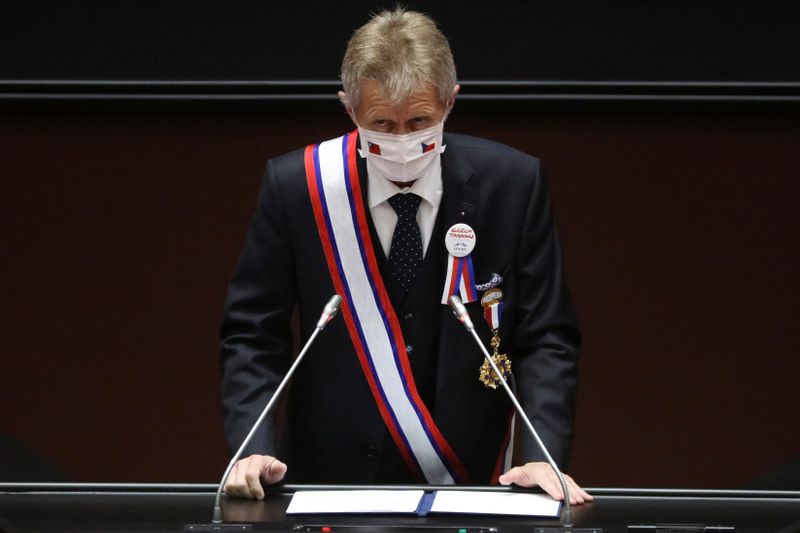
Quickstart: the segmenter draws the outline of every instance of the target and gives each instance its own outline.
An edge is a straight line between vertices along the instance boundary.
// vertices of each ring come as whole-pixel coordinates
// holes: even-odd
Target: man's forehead
[[[368,80],[359,85],[361,104],[376,107],[388,107],[423,106],[428,105],[435,106],[440,103],[439,93],[437,88],[433,84],[426,82],[421,83],[418,87],[414,89],[405,97],[398,100],[389,96],[387,90],[375,81]]]

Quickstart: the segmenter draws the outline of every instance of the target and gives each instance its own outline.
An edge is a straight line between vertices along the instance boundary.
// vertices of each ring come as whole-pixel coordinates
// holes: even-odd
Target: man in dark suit
[[[225,485],[228,495],[263,498],[262,484],[286,480],[303,483],[499,483],[541,487],[556,498],[564,497],[554,474],[528,435],[522,436],[521,465],[511,469],[512,407],[490,371],[482,370],[483,356],[445,304],[449,294],[461,294],[485,344],[498,343],[497,362],[510,367],[521,402],[558,464],[566,464],[571,444],[580,336],[564,281],[561,254],[544,177],[537,159],[500,144],[472,137],[441,133],[458,91],[450,47],[433,22],[422,14],[399,10],[379,14],[352,36],[342,67],[343,90],[339,95],[358,131],[269,161],[262,184],[258,207],[227,295],[221,338],[226,433],[232,449],[239,447],[290,364],[292,342],[289,324],[293,309],[298,308],[302,338],[312,333],[322,307],[333,292],[343,295],[342,318],[331,323],[297,370],[288,397],[285,423],[279,440],[272,419],[255,436]],[[570,479],[574,504],[592,499]]]

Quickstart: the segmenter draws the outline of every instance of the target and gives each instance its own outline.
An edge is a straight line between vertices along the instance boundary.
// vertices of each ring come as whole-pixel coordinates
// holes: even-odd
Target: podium
[[[216,486],[211,484],[66,484],[0,483],[0,531],[13,533],[19,531],[183,531],[186,524],[210,523]],[[678,533],[700,531],[730,531],[733,527],[737,533],[795,533],[800,531],[800,491],[755,491],[589,488],[589,492],[595,496],[594,502],[573,508],[575,527],[601,527],[605,533],[644,531]],[[557,520],[486,515],[432,515],[425,517],[398,515],[286,515],[285,511],[294,491],[345,488],[404,488],[400,487],[359,487],[287,485],[270,488],[266,501],[242,500],[224,497],[223,504],[224,521],[254,525],[252,531],[288,532],[309,531],[344,531],[348,533],[373,532],[400,533],[444,532],[491,533],[535,533],[537,527],[557,526]],[[509,490],[505,488],[480,487],[480,490]]]

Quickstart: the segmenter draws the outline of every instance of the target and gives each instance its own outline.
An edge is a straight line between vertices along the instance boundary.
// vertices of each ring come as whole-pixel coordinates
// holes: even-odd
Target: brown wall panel
[[[495,138],[542,157],[548,170],[585,344],[572,472],[587,485],[736,487],[797,456],[796,355],[800,210],[800,125],[797,114],[603,113],[538,113],[531,110],[480,112],[461,103],[448,124],[448,129]],[[351,127],[334,102],[316,115],[298,110],[219,113],[212,111],[117,113],[100,112],[18,113],[0,117],[1,302],[0,430],[41,455],[73,479],[91,481],[214,481],[225,465],[226,451],[221,429],[216,336],[225,289],[252,212],[265,159]]]
[[[738,487],[770,469],[797,458],[798,418],[793,403],[797,388],[796,333],[800,324],[796,310],[800,289],[796,273],[800,262],[797,243],[800,224],[800,123],[797,116],[761,115],[708,115],[583,115],[482,117],[469,126],[541,156],[550,172],[570,279],[584,333],[585,347],[573,470],[591,485]]]

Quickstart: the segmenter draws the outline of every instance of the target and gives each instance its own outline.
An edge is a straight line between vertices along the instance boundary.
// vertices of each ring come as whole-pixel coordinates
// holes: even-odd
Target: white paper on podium
[[[344,513],[415,513],[421,499],[424,494],[423,490],[326,490],[321,491],[300,491],[295,493],[285,514],[306,514],[323,513],[327,514]]]
[[[299,491],[295,493],[287,509],[286,514],[386,513],[418,514],[440,513],[534,516],[558,518],[560,510],[560,503],[545,495],[529,493],[451,490],[438,490],[426,497],[427,505],[420,505],[425,494],[423,490],[400,489],[394,490],[339,490]]]
[[[438,490],[430,511],[431,513],[439,513],[486,514],[531,516],[544,517],[559,517],[560,502],[542,494],[507,492]]]

